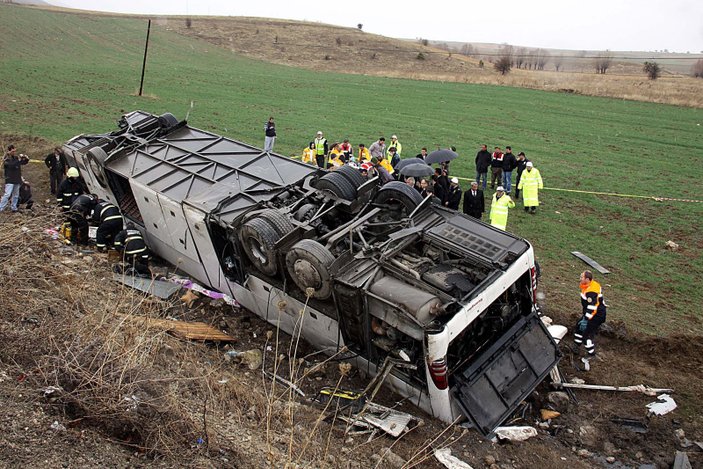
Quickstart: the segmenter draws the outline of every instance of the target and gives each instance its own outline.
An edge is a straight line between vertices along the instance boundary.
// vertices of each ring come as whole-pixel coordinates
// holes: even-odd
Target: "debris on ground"
[[[604,274],[609,274],[610,271],[594,260],[588,256],[578,251],[572,251],[571,254],[578,258],[601,273]]]
[[[256,349],[252,349],[242,352],[231,350],[226,352],[224,356],[226,361],[233,360],[241,364],[247,366],[251,370],[255,370],[262,366],[263,360],[262,354],[260,350]]]
[[[275,380],[282,384],[286,385],[290,389],[294,391],[302,397],[305,397],[305,393],[294,383],[278,375],[269,372],[264,370],[264,375]]]
[[[367,402],[362,410],[350,417],[342,416],[338,416],[338,418],[354,426],[359,426],[367,428],[370,426],[375,427],[396,438],[405,432],[412,421],[417,421],[419,426],[421,421],[412,415],[404,412],[399,411],[371,402]]]
[[[524,441],[537,435],[537,431],[536,428],[529,426],[505,426],[503,427],[499,427],[494,430],[495,435],[499,440],[520,441]]]
[[[665,243],[665,247],[670,250],[673,251],[677,251],[679,248],[679,244],[676,243],[670,240],[669,240]]]
[[[168,299],[180,290],[181,286],[166,281],[128,275],[113,273],[113,278],[114,280],[134,289],[144,292],[162,299]]]
[[[558,417],[562,414],[561,413],[553,410],[547,409],[540,409],[540,416],[542,420],[550,420]]]
[[[203,322],[190,322],[166,319],[159,319],[142,316],[134,316],[120,315],[128,321],[141,323],[146,327],[151,327],[160,329],[178,338],[196,341],[231,342],[236,342],[235,338]]]
[[[208,289],[198,284],[193,282],[189,279],[181,277],[173,276],[168,279],[169,281],[182,286],[190,291],[198,292],[212,299],[220,299],[231,306],[240,307],[239,303],[233,298],[228,295]]]
[[[621,386],[598,385],[577,383],[555,383],[556,386],[565,388],[569,388],[593,390],[615,391],[620,392],[640,392],[649,396],[655,396],[662,393],[669,393],[673,392],[673,389],[663,388],[653,388],[640,384],[641,385]]]
[[[640,433],[644,434],[648,432],[648,425],[644,422],[637,419],[625,418],[615,417],[610,420],[614,423],[618,424],[627,429],[635,433]]]
[[[194,304],[199,298],[200,297],[191,290],[187,290],[185,294],[180,297],[180,301],[185,304],[188,309],[192,308]]]
[[[66,427],[57,421],[55,421],[50,425],[51,430],[58,432],[61,432],[66,431]]]
[[[439,462],[443,464],[446,468],[451,469],[474,469],[470,465],[462,461],[456,457],[451,454],[451,449],[447,447],[434,450],[434,455]]]
[[[678,407],[674,400],[670,395],[666,394],[662,394],[658,396],[658,400],[654,402],[650,403],[646,406],[649,410],[650,414],[657,415],[664,415],[672,411]]]
[[[686,453],[681,451],[676,451],[675,458],[673,466],[673,469],[692,469],[692,466]]]

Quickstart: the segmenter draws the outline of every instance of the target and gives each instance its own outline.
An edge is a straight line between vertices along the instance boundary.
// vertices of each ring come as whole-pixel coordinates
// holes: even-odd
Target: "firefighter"
[[[509,208],[514,208],[516,204],[512,200],[509,195],[505,194],[503,186],[498,186],[492,200],[491,208],[489,217],[491,225],[500,229],[505,230],[507,225]]]
[[[57,202],[64,212],[68,212],[72,204],[77,197],[87,192],[85,185],[81,178],[78,169],[74,167],[68,169],[66,174],[67,178],[60,184],[57,193]]]
[[[585,371],[591,370],[589,360],[595,356],[595,336],[599,328],[606,321],[606,305],[604,299],[601,285],[593,279],[593,274],[589,271],[583,271],[580,277],[580,284],[582,312],[582,318],[578,321],[574,335],[574,340],[578,347],[585,341],[585,348],[588,356],[581,359]]]
[[[110,202],[101,200],[94,206],[91,216],[93,224],[98,226],[96,237],[96,246],[98,251],[105,251],[110,243],[111,245],[115,237],[123,228],[123,219],[118,208]]]
[[[82,245],[87,245],[89,240],[89,221],[91,211],[97,202],[97,196],[90,194],[82,194],[74,198],[66,213],[66,224],[70,225],[70,235],[64,235],[70,243],[76,243]]]
[[[535,215],[537,206],[539,206],[539,200],[538,196],[539,190],[543,188],[543,182],[539,170],[533,167],[533,163],[528,161],[525,166],[525,170],[519,175],[518,191],[523,190],[523,203],[525,211]]]
[[[149,260],[149,252],[145,242],[140,231],[136,229],[133,223],[127,223],[126,228],[118,233],[115,237],[113,244],[115,248],[123,253],[123,261],[130,266],[124,273],[128,273],[131,269],[138,274],[148,276],[151,274],[148,266]]]

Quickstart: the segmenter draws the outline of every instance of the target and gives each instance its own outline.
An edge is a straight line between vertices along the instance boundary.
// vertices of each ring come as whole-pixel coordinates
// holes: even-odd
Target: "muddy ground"
[[[520,443],[489,442],[474,431],[438,422],[392,393],[380,392],[378,402],[415,415],[421,422],[397,440],[381,434],[354,434],[339,419],[321,420],[323,408],[274,385],[257,370],[224,358],[226,350],[263,350],[264,368],[286,376],[297,366],[299,376],[327,359],[304,344],[291,348],[289,337],[277,337],[275,329],[248,312],[200,298],[190,309],[177,300],[167,303],[136,295],[112,281],[107,256],[81,253],[44,234],[42,229],[57,225],[60,219],[48,190],[48,175],[43,163],[30,163],[23,173],[33,184],[36,203],[33,212],[0,215],[0,278],[4,289],[0,301],[0,398],[2,402],[0,459],[5,467],[297,467],[442,467],[430,452],[443,446],[474,468],[507,468],[672,467],[676,451],[686,451],[693,467],[703,467],[703,450],[690,442],[703,441],[703,343],[698,336],[649,337],[630,330],[625,323],[610,322],[598,342],[600,355],[588,373],[577,370],[578,359],[565,339],[560,368],[567,381],[577,377],[590,384],[639,385],[673,389],[678,409],[666,415],[647,418],[646,404],[655,399],[638,393],[574,390],[572,401],[550,403],[551,388],[545,382],[510,421],[516,425],[537,425],[539,436]],[[122,395],[91,377],[82,379],[107,395],[97,397],[98,406],[89,407],[77,384],[70,392],[65,375],[73,360],[78,368],[93,339],[117,337],[130,353],[148,353],[139,365],[158,379],[148,381],[152,388],[139,387],[139,370],[121,375],[120,387],[135,373],[128,391],[161,396],[148,403],[152,413],[128,406],[130,395]],[[157,315],[204,321],[236,337],[235,345],[186,342],[151,329],[133,328],[114,319],[123,310],[132,315]],[[324,385],[361,391],[369,382],[356,370],[347,371],[340,356],[298,381],[305,396],[315,396]],[[41,160],[53,145],[41,139],[2,137],[4,145],[12,140],[22,152]],[[542,308],[555,322],[570,325],[576,319],[558,312],[575,310],[574,304],[554,302]],[[544,264],[541,288],[549,297],[577,303],[577,296],[551,295],[549,266]],[[548,423],[539,418],[539,410],[551,407],[562,413]],[[62,384],[59,398],[46,395],[47,385]],[[115,298],[114,310],[100,306]],[[155,388],[168,389],[167,400]],[[629,419],[630,427],[613,419]]]

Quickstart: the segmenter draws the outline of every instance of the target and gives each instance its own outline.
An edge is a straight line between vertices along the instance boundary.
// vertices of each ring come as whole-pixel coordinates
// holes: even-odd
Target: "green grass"
[[[146,27],[145,20],[77,15],[0,4],[0,128],[5,133],[40,136],[59,143],[77,134],[110,131],[121,114],[138,108],[155,113],[171,112],[182,119],[193,101],[190,124],[256,145],[263,145],[263,124],[270,114],[275,116],[279,135],[275,151],[288,155],[299,154],[317,130],[323,130],[330,141],[348,138],[354,143],[371,143],[380,135],[398,134],[405,156],[414,156],[421,147],[456,146],[461,158],[452,164],[452,174],[473,177],[473,158],[480,144],[513,146],[515,153],[523,150],[541,171],[546,186],[593,191],[703,199],[699,187],[703,177],[703,110],[679,107],[494,86],[404,80],[315,72],[258,62],[168,31],[168,24],[153,25],[143,97],[137,97]],[[545,286],[561,313],[578,312],[577,277],[584,266],[569,254],[574,249],[590,255],[614,272],[603,280],[611,307],[609,318],[622,319],[632,328],[659,334],[682,332],[703,333],[701,284],[703,237],[700,232],[703,205],[610,197],[544,190],[540,213],[532,217],[517,209],[511,212],[508,228],[532,241],[545,270]],[[679,252],[666,251],[663,244],[670,239],[682,245]]]

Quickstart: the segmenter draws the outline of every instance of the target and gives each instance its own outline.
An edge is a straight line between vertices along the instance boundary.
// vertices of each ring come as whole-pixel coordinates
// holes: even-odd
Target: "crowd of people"
[[[424,197],[432,196],[435,203],[457,210],[461,209],[464,213],[480,220],[486,211],[485,194],[488,184],[488,174],[490,169],[490,188],[495,191],[491,199],[488,222],[501,229],[506,230],[509,209],[514,207],[521,194],[525,213],[535,214],[539,205],[539,190],[543,188],[543,181],[539,171],[523,152],[514,155],[510,146],[505,147],[505,153],[497,145],[493,152],[489,152],[486,145],[482,145],[475,158],[476,175],[474,181],[464,190],[461,186],[458,177],[450,177],[450,161],[442,162],[431,177],[407,177],[397,165],[408,156],[402,154],[403,148],[396,135],[392,135],[389,142],[382,136],[368,147],[363,143],[358,143],[356,151],[347,138],[340,142],[329,143],[322,131],[318,131],[315,137],[302,152],[302,161],[331,171],[346,164],[355,167],[365,176],[379,176],[382,184],[395,180],[401,180],[413,187]],[[425,161],[429,153],[426,147],[413,157]]]

